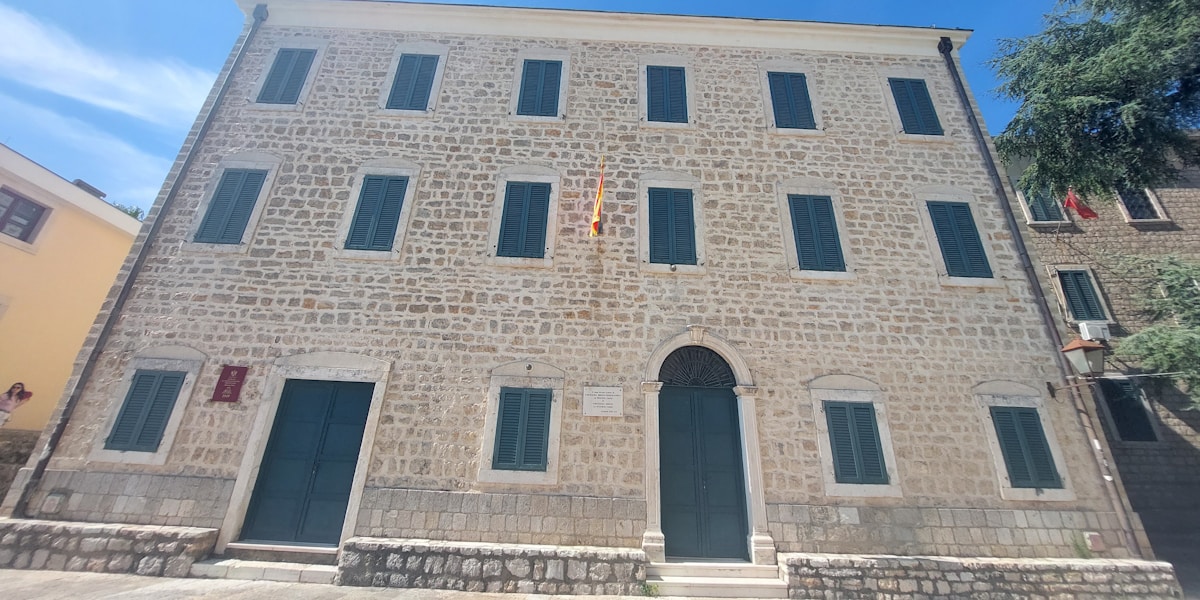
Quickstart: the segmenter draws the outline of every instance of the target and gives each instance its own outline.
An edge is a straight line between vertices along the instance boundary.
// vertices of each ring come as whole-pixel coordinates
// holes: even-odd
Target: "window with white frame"
[[[1147,221],[1157,221],[1168,220],[1155,194],[1150,189],[1126,187],[1118,187],[1116,193],[1123,215],[1128,222]]]
[[[480,482],[491,483],[549,485],[557,483],[565,372],[550,365],[537,362],[516,361],[496,367],[490,374],[484,427],[478,476]]]
[[[0,188],[0,233],[26,243],[32,242],[35,235],[49,213],[49,208],[24,197],[14,191],[7,188]]]

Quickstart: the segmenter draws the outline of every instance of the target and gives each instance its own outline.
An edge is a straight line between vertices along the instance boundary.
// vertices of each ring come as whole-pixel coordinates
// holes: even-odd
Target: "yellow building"
[[[76,356],[140,228],[140,223],[79,185],[70,182],[5,146],[0,144],[0,385],[5,391],[15,382],[22,382],[33,395],[30,400],[12,413],[4,430],[39,430],[45,427],[70,377]]]

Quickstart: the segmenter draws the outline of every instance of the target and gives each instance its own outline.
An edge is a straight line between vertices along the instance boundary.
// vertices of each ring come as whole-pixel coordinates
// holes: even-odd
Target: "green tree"
[[[144,211],[139,207],[131,205],[127,205],[116,203],[110,203],[111,205],[134,218],[140,221],[144,218]]]
[[[991,65],[1000,76],[999,96],[1020,102],[1016,115],[994,142],[1004,161],[1033,160],[1020,183],[1025,189],[1049,189],[1060,195],[1069,186],[1094,197],[1108,197],[1114,186],[1146,187],[1173,181],[1181,164],[1200,164],[1200,139],[1188,133],[1200,126],[1200,0],[1061,0],[1046,18],[1043,32],[1024,38],[1003,40]]]
[[[1177,384],[1183,384],[1191,399],[1193,408],[1200,408],[1200,263],[1188,262],[1169,256],[1157,258],[1127,258],[1124,266],[1127,271],[1152,275],[1152,281],[1157,284],[1149,287],[1143,301],[1143,308],[1154,323],[1121,340],[1116,348],[1116,355],[1137,360],[1142,367],[1150,371],[1164,374]]]

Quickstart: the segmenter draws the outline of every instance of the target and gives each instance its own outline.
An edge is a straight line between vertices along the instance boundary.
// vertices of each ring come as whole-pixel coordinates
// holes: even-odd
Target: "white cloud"
[[[9,6],[0,3],[0,73],[1,77],[170,128],[187,128],[198,112],[217,74],[170,59],[153,59],[107,54],[103,49],[85,46],[65,31]]]
[[[106,192],[108,201],[138,206],[148,211],[156,196],[171,165],[171,160],[150,154],[112,135],[75,118],[66,117],[47,109],[31,105],[0,93],[0,127],[4,132],[4,143],[70,180],[80,178]]]

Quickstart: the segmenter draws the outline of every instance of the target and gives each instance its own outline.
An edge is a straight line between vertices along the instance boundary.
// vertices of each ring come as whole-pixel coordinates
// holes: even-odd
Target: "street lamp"
[[[1103,344],[1088,340],[1075,339],[1060,349],[1075,370],[1082,376],[1086,378],[1101,375],[1104,371],[1104,357],[1106,348]]]

